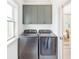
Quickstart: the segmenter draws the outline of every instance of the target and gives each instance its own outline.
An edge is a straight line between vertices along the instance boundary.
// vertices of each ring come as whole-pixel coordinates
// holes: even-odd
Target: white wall
[[[60,42],[59,34],[61,33],[59,31],[60,25],[59,21],[60,22],[59,10],[59,6],[58,5],[54,5],[53,8],[53,15],[54,25],[53,23],[54,27],[53,25],[54,29],[53,30],[56,35],[57,35],[58,39],[58,57],[57,55],[58,59],[62,59],[62,57],[61,52],[63,52],[59,49],[62,48]]]
[[[13,0],[17,2],[19,7],[18,12],[18,35],[19,35],[23,32],[23,28],[22,19],[22,8],[23,0]]]
[[[14,39],[9,45],[8,43],[7,50],[7,59],[18,59],[18,49],[17,51],[18,48],[17,43],[18,45],[17,40],[15,37]],[[9,0],[7,1],[15,2],[18,6],[18,35],[20,35],[23,31],[22,16],[22,0]]]
[[[52,4],[52,0],[23,0],[23,4]]]
[[[61,0],[53,0],[53,18],[54,22],[53,26],[54,24],[54,29],[53,30],[58,37],[58,57],[57,55],[58,59],[62,59],[62,40],[60,38],[62,34],[62,10],[61,6],[62,8],[61,4],[62,5],[60,1]]]
[[[19,35],[23,32],[23,28],[22,19],[23,21],[22,16],[22,4],[20,2],[19,9],[19,15],[18,26],[18,33]]]
[[[22,19],[22,8],[23,0],[6,0],[12,3],[13,4],[14,3],[18,5],[18,35],[19,35],[23,32],[23,28]]]
[[[28,25],[24,25],[24,30],[27,29],[38,29],[36,30],[43,29],[51,29],[52,30],[53,29],[53,25],[52,24],[50,25],[46,24],[48,25],[42,24],[32,24]]]
[[[18,50],[17,43],[18,41],[16,39],[15,41],[8,45],[7,48],[7,59],[18,59],[18,51],[17,48]]]
[[[71,3],[68,4],[63,7],[63,13],[66,14],[71,14]]]

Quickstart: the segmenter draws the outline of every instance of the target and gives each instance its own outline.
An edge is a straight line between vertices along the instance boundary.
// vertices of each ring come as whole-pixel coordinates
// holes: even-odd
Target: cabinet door
[[[44,17],[45,24],[52,24],[52,6],[51,5],[47,5],[46,7],[45,5],[45,11],[44,9],[45,15],[44,14],[45,19]]]
[[[37,12],[38,10],[38,24],[44,24],[44,17],[45,19],[44,14],[44,6],[38,6],[37,10],[38,8]]]
[[[24,5],[23,8],[23,23],[26,24],[37,24],[37,7],[33,5]]]
[[[38,6],[38,24],[52,24],[52,6],[50,5],[42,5]]]

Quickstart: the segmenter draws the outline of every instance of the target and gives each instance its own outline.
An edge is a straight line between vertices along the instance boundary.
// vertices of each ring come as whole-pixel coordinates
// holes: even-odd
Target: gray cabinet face
[[[52,6],[50,5],[24,5],[23,8],[23,23],[26,24],[52,24]]]
[[[50,5],[43,5],[41,6],[42,5],[38,6],[38,24],[52,24],[52,6]]]
[[[45,7],[43,6],[38,6],[38,24],[42,24],[46,22],[44,20],[45,18],[45,14],[44,10],[45,12]]]
[[[36,6],[26,5],[24,6],[23,7],[23,23],[26,24],[37,24],[37,10]]]
[[[46,21],[45,24],[52,24],[52,6],[45,6],[45,17],[44,21]]]

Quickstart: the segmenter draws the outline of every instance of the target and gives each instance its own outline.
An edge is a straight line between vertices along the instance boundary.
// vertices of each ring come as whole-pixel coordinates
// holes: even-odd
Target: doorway
[[[70,7],[71,9],[71,3],[69,3],[63,7],[63,26],[62,24],[63,28],[62,26],[63,30],[63,45],[62,43],[63,47],[63,51],[62,49],[63,56],[63,59],[71,59],[71,12]]]

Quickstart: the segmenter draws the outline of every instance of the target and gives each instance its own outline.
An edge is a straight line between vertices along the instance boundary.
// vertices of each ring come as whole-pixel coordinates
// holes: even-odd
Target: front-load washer
[[[24,30],[24,33],[23,34],[19,36],[18,43],[18,59],[39,59],[38,54],[38,39],[37,30],[31,29],[27,29],[29,30]]]
[[[57,36],[50,30],[39,30],[39,59],[57,59]]]

